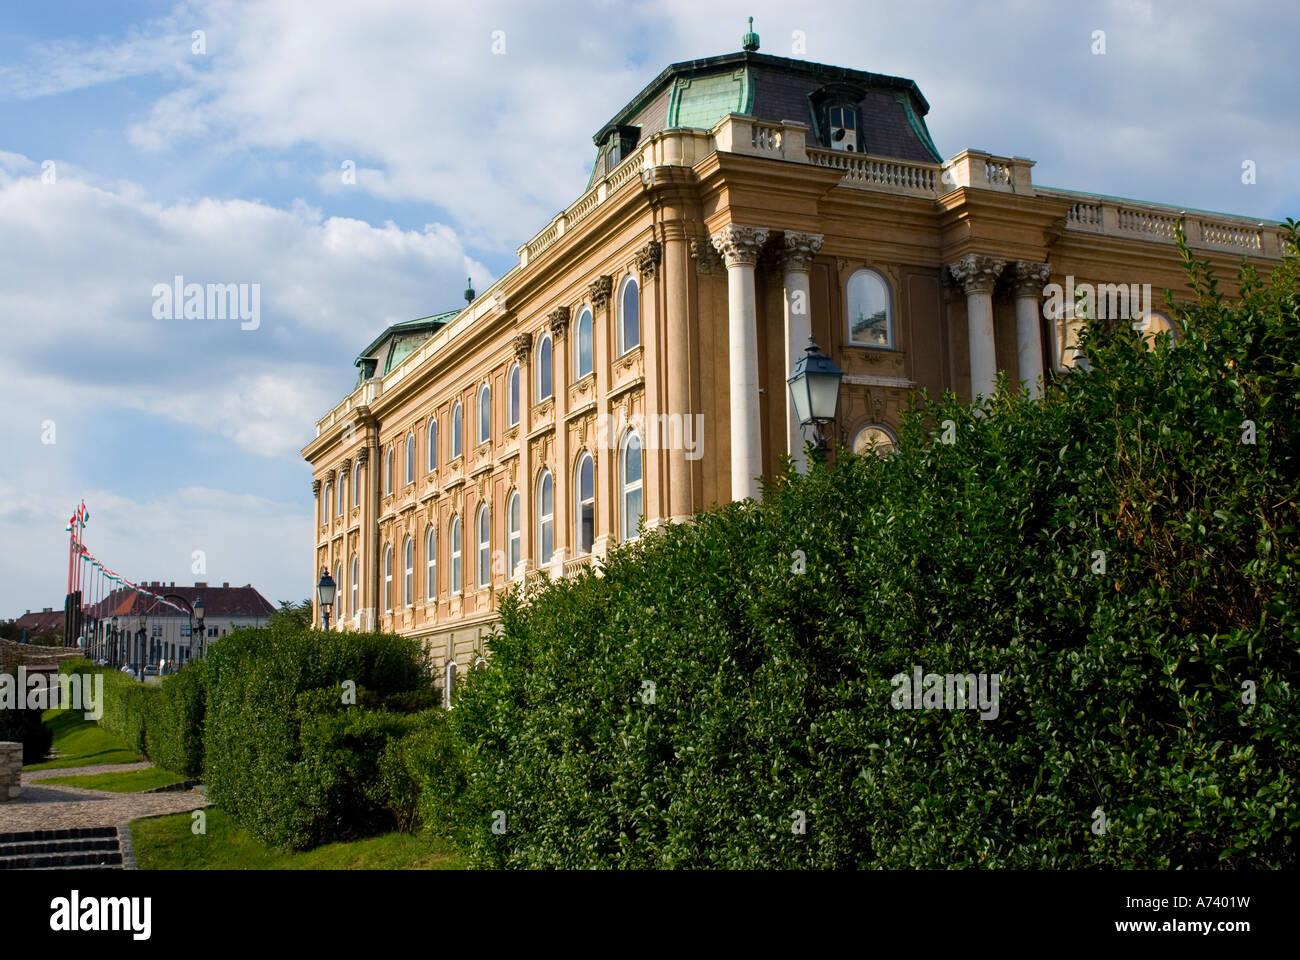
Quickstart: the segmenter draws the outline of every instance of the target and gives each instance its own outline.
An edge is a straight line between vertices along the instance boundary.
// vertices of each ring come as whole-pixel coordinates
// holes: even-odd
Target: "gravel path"
[[[152,764],[137,763],[122,765],[105,765],[22,773],[22,794],[18,800],[0,804],[0,833],[79,827],[116,826],[137,818],[192,811],[209,805],[206,797],[197,791],[150,794],[114,793],[53,784],[40,784],[37,778],[109,771],[123,771],[146,768]]]

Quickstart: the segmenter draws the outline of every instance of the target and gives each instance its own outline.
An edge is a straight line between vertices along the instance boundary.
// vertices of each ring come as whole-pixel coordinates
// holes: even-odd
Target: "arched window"
[[[829,107],[828,111],[829,129],[828,133],[831,149],[852,152],[858,152],[858,129],[856,108],[848,104],[836,104]]]
[[[335,501],[336,516],[342,517],[344,513],[344,509],[348,498],[346,494],[346,487],[348,475],[345,471],[341,470],[337,473]]]
[[[450,544],[450,592],[454,595],[461,593],[463,589],[462,572],[462,534],[460,517],[452,517],[449,534]]]
[[[406,607],[414,606],[414,580],[415,554],[413,541],[408,535],[404,542],[404,563],[403,602]]]
[[[553,392],[552,374],[553,370],[552,355],[552,344],[550,336],[545,334],[540,341],[537,352],[537,402],[552,396]]]
[[[430,417],[427,428],[427,446],[426,457],[427,471],[431,472],[435,470],[437,466],[437,448],[438,430],[436,417]]]
[[[511,366],[508,373],[508,425],[513,426],[519,423],[520,417],[520,369],[517,363]]]
[[[1154,349],[1156,338],[1162,333],[1168,332],[1173,342],[1177,342],[1177,332],[1174,326],[1168,318],[1162,314],[1152,311],[1149,316],[1134,325],[1141,335],[1148,349]]]
[[[591,454],[584,452],[579,459],[575,477],[576,481],[575,488],[575,539],[578,553],[586,554],[591,551],[594,540],[595,511],[594,464]]]
[[[860,429],[854,437],[852,447],[854,454],[860,454],[873,453],[879,456],[888,456],[896,450],[897,441],[892,432],[888,428],[877,425],[868,425]]]
[[[405,482],[409,485],[415,483],[415,437],[413,431],[408,433],[405,443]]]
[[[320,511],[320,522],[322,525],[327,523],[329,515],[329,501],[331,482],[326,480],[321,489]]]
[[[477,442],[481,444],[488,441],[491,435],[491,393],[490,386],[486,383],[481,386],[478,397],[478,429]]]
[[[436,526],[430,524],[426,532],[426,600],[431,602],[436,600],[437,592],[437,537]]]
[[[355,553],[351,558],[349,584],[350,594],[350,602],[349,615],[353,617],[357,615],[359,607],[359,559]]]
[[[393,490],[395,463],[394,450],[391,444],[387,450],[385,466],[385,484],[384,488],[386,494],[392,494]]]
[[[593,319],[591,310],[585,306],[581,309],[576,326],[575,349],[576,353],[575,362],[576,375],[575,380],[592,373],[594,365]]]
[[[882,276],[874,271],[863,269],[852,274],[848,281],[846,298],[849,342],[853,344],[884,348],[893,348],[892,300],[888,285]]]
[[[458,400],[453,407],[451,418],[451,451],[450,458],[454,460],[462,455],[463,427],[463,413],[461,404]]]
[[[543,470],[537,484],[536,499],[538,566],[545,566],[551,563],[554,549],[554,487],[553,478],[549,470]]]
[[[354,468],[353,474],[352,497],[352,507],[358,507],[360,503],[361,490],[362,484],[362,464],[358,461]]]
[[[490,586],[491,576],[490,517],[490,513],[486,504],[479,506],[476,525],[477,533],[477,585],[480,589]]]
[[[510,579],[515,579],[516,570],[520,562],[521,548],[520,501],[518,491],[511,491],[507,501],[507,510],[508,558],[509,566],[507,574]]]
[[[643,468],[641,439],[634,429],[625,434],[620,451],[620,481],[621,487],[620,508],[622,528],[622,539],[626,541],[635,539],[639,534],[639,528],[643,514],[642,482]]]
[[[636,280],[630,274],[624,282],[619,299],[619,349],[620,355],[639,345],[640,341],[639,292]]]
[[[387,612],[392,612],[393,563],[392,546],[390,545],[385,549],[384,560],[384,607]]]

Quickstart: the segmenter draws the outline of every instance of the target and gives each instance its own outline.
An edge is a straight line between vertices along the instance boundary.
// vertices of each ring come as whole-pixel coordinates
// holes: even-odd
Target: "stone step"
[[[112,826],[104,827],[87,827],[41,830],[21,832],[0,833],[0,844],[15,842],[31,842],[49,840],[78,839],[118,838],[117,828]]]
[[[110,837],[87,839],[66,839],[0,843],[0,858],[38,854],[107,852],[115,852],[119,850],[118,838]]]
[[[79,867],[112,867],[121,868],[122,860],[120,851],[106,852],[41,854],[14,857],[0,856],[0,871],[47,868]]]

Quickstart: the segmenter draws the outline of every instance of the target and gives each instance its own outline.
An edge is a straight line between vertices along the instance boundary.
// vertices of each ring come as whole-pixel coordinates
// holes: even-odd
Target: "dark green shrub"
[[[977,415],[948,395],[911,414],[894,458],[841,457],[834,470],[780,478],[765,489],[762,505],[735,505],[615,551],[604,572],[506,599],[489,669],[473,672],[448,720],[458,743],[427,768],[447,779],[424,790],[432,826],[451,812],[457,837],[477,865],[540,867],[1296,867],[1300,722],[1294,689],[1300,678],[1300,260],[1291,255],[1265,285],[1246,270],[1239,302],[1222,301],[1204,270],[1189,262],[1193,302],[1171,310],[1183,336],[1146,350],[1131,329],[1095,330],[1084,345],[1092,373],[1072,372],[1039,403],[1006,391]],[[982,722],[973,710],[894,710],[892,677],[917,665],[927,674],[1000,674],[999,716]]]
[[[212,647],[206,665],[205,777],[210,798],[264,842],[275,846],[301,848],[374,830],[391,821],[378,771],[389,738],[405,733],[410,721],[390,711],[373,711],[363,706],[427,687],[430,682],[422,649],[417,641],[392,635],[320,632],[282,620],[265,629],[236,631]],[[357,707],[344,704],[345,682],[355,686]]]
[[[158,766],[189,778],[200,778],[203,773],[203,739],[206,711],[206,692],[203,660],[196,660],[186,665],[175,674],[163,678],[152,698],[151,712],[146,719],[145,754]]]

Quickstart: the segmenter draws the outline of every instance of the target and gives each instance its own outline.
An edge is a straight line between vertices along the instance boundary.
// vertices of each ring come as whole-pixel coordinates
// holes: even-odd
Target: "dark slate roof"
[[[365,348],[361,352],[354,363],[358,367],[388,340],[400,340],[408,338],[418,338],[422,342],[460,313],[460,308],[426,317],[403,321],[389,326],[382,332]],[[380,358],[384,373],[393,365],[390,347],[390,356]]]
[[[639,128],[639,139],[675,126],[710,126],[731,111],[771,122],[790,120],[809,124],[809,144],[829,147],[813,104],[813,94],[829,89],[851,91],[861,113],[863,153],[907,160],[938,162],[941,158],[923,121],[930,105],[911,79],[754,52],[741,52],[672,64],[646,86],[592,138],[601,151],[595,174],[608,172],[604,165],[611,139],[622,128]]]
[[[252,585],[234,586],[213,586],[203,583],[187,586],[143,582],[142,586],[160,595],[171,594],[182,597],[191,603],[201,597],[205,607],[205,618],[253,617],[266,619],[276,610]],[[90,608],[90,616],[100,620],[116,616],[185,616],[153,599],[126,588],[120,588]]]

